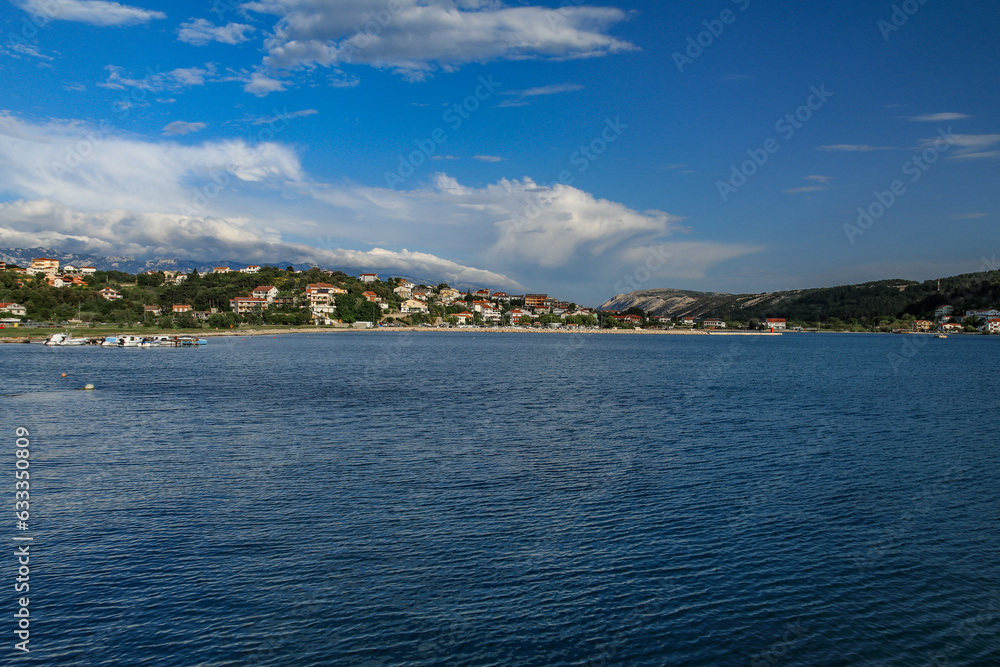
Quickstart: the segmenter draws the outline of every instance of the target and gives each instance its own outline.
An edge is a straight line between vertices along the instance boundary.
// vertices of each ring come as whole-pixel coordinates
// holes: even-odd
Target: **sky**
[[[658,287],[748,293],[900,278],[920,280],[1000,267],[1000,84],[1000,4],[987,0],[813,3],[749,0],[686,2],[552,0],[237,0],[114,2],[99,0],[0,0],[0,64],[0,247],[52,247],[69,252],[263,263],[294,261],[353,272],[369,271],[521,292],[540,292],[594,306],[621,292]]]

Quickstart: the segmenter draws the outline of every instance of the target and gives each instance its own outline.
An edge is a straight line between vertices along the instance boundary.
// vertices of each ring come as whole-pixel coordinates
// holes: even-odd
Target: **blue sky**
[[[894,277],[924,279],[997,267],[1000,157],[1000,61],[997,44],[1000,8],[995,2],[944,3],[939,0],[812,4],[729,0],[701,3],[456,0],[285,0],[127,3],[77,0],[0,0],[4,83],[0,99],[0,246],[51,246],[69,251],[263,262],[291,260],[521,291],[541,291],[594,305],[620,292],[657,287],[746,292],[828,285]]]

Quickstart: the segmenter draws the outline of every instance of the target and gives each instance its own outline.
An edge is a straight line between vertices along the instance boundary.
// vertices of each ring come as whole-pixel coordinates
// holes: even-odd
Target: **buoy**
[[[94,390],[95,388],[96,387],[92,384],[89,383],[85,385],[84,390]]]
[[[61,377],[67,377],[67,375],[64,371],[62,374],[61,372]]]

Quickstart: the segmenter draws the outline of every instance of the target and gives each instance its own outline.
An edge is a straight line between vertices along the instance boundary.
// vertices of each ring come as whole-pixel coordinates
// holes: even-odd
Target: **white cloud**
[[[812,175],[805,177],[805,180],[809,180],[817,182],[824,185],[828,183],[833,180],[833,177],[821,175]]]
[[[0,245],[8,247],[52,247],[80,253],[130,255],[140,257],[164,256],[205,261],[229,258],[261,262],[286,261],[315,264],[329,268],[375,269],[442,279],[454,283],[466,283],[524,289],[523,285],[502,274],[468,266],[430,254],[405,250],[396,252],[379,248],[363,251],[339,248],[327,249],[283,241],[279,235],[261,231],[246,219],[187,216],[177,214],[143,213],[118,209],[80,212],[51,199],[0,203]]]
[[[181,135],[199,131],[205,128],[206,124],[202,122],[173,121],[163,128],[163,133],[169,135]]]
[[[48,20],[61,20],[86,23],[97,26],[119,26],[145,23],[155,19],[165,19],[167,14],[159,11],[146,10],[101,0],[20,0],[17,4],[24,10]]]
[[[315,115],[319,113],[316,109],[305,109],[291,112],[284,111],[277,115],[254,118],[249,121],[254,125],[270,124],[279,121],[284,121],[300,117]]]
[[[255,95],[259,97],[263,97],[272,92],[277,92],[284,91],[286,86],[285,82],[265,74],[262,70],[252,72],[245,81],[244,91]]]
[[[947,137],[951,145],[955,147],[955,151],[949,158],[955,160],[965,160],[988,159],[1000,157],[1000,150],[992,149],[996,144],[1000,143],[1000,134],[966,135],[949,133]],[[922,148],[931,147],[941,141],[941,135],[924,139],[919,143]]]
[[[490,162],[493,163],[502,161],[502,157],[487,155],[475,155],[474,159],[486,162]]]
[[[866,152],[886,150],[891,150],[894,148],[887,146],[879,146],[847,144],[837,144],[837,145],[818,146],[818,150],[828,151],[849,152]]]
[[[942,113],[910,117],[909,120],[917,122],[944,122],[960,120],[971,118],[969,115],[960,113],[946,112]]]
[[[513,107],[526,106],[528,103],[526,98],[551,95],[577,91],[585,87],[578,84],[553,84],[545,86],[535,87],[523,90],[507,91],[500,94],[515,96],[511,99],[502,101],[497,107]]]
[[[255,31],[254,27],[247,24],[231,23],[221,26],[217,26],[205,19],[197,18],[181,24],[178,30],[178,40],[197,46],[204,46],[213,41],[234,45],[241,43],[249,39],[249,34]]]
[[[215,81],[217,76],[216,66],[212,63],[208,63],[201,67],[179,68],[166,72],[161,72],[157,69],[148,68],[146,76],[140,79],[127,76],[124,69],[118,66],[109,65],[104,68],[109,72],[107,81],[96,84],[100,87],[119,90],[131,88],[152,92],[176,91],[195,86],[202,86],[208,81]]]
[[[243,5],[243,9],[280,17],[272,35],[264,42],[267,53],[263,63],[269,68],[290,70],[320,66],[331,67],[349,63],[392,69],[413,80],[423,79],[438,69],[454,70],[466,64],[504,59],[535,58],[559,59],[592,57],[636,49],[634,45],[607,35],[608,28],[628,18],[627,12],[614,8],[583,6],[552,8],[536,6],[508,7],[496,0],[395,0],[389,3],[371,0],[344,0],[335,4],[310,0],[260,0]]]

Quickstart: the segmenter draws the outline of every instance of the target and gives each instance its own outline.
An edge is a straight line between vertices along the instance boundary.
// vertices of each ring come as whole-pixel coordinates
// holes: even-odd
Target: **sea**
[[[1000,654],[1000,337],[790,333],[780,336],[604,335],[467,331],[358,332],[215,338],[199,348],[117,349],[0,344],[1,515],[0,663],[14,665],[706,665],[999,665]],[[14,506],[17,428],[29,433],[30,519],[18,527]],[[20,566],[14,550],[29,544],[30,592],[14,592]],[[23,597],[28,598],[28,652],[16,648]]]

